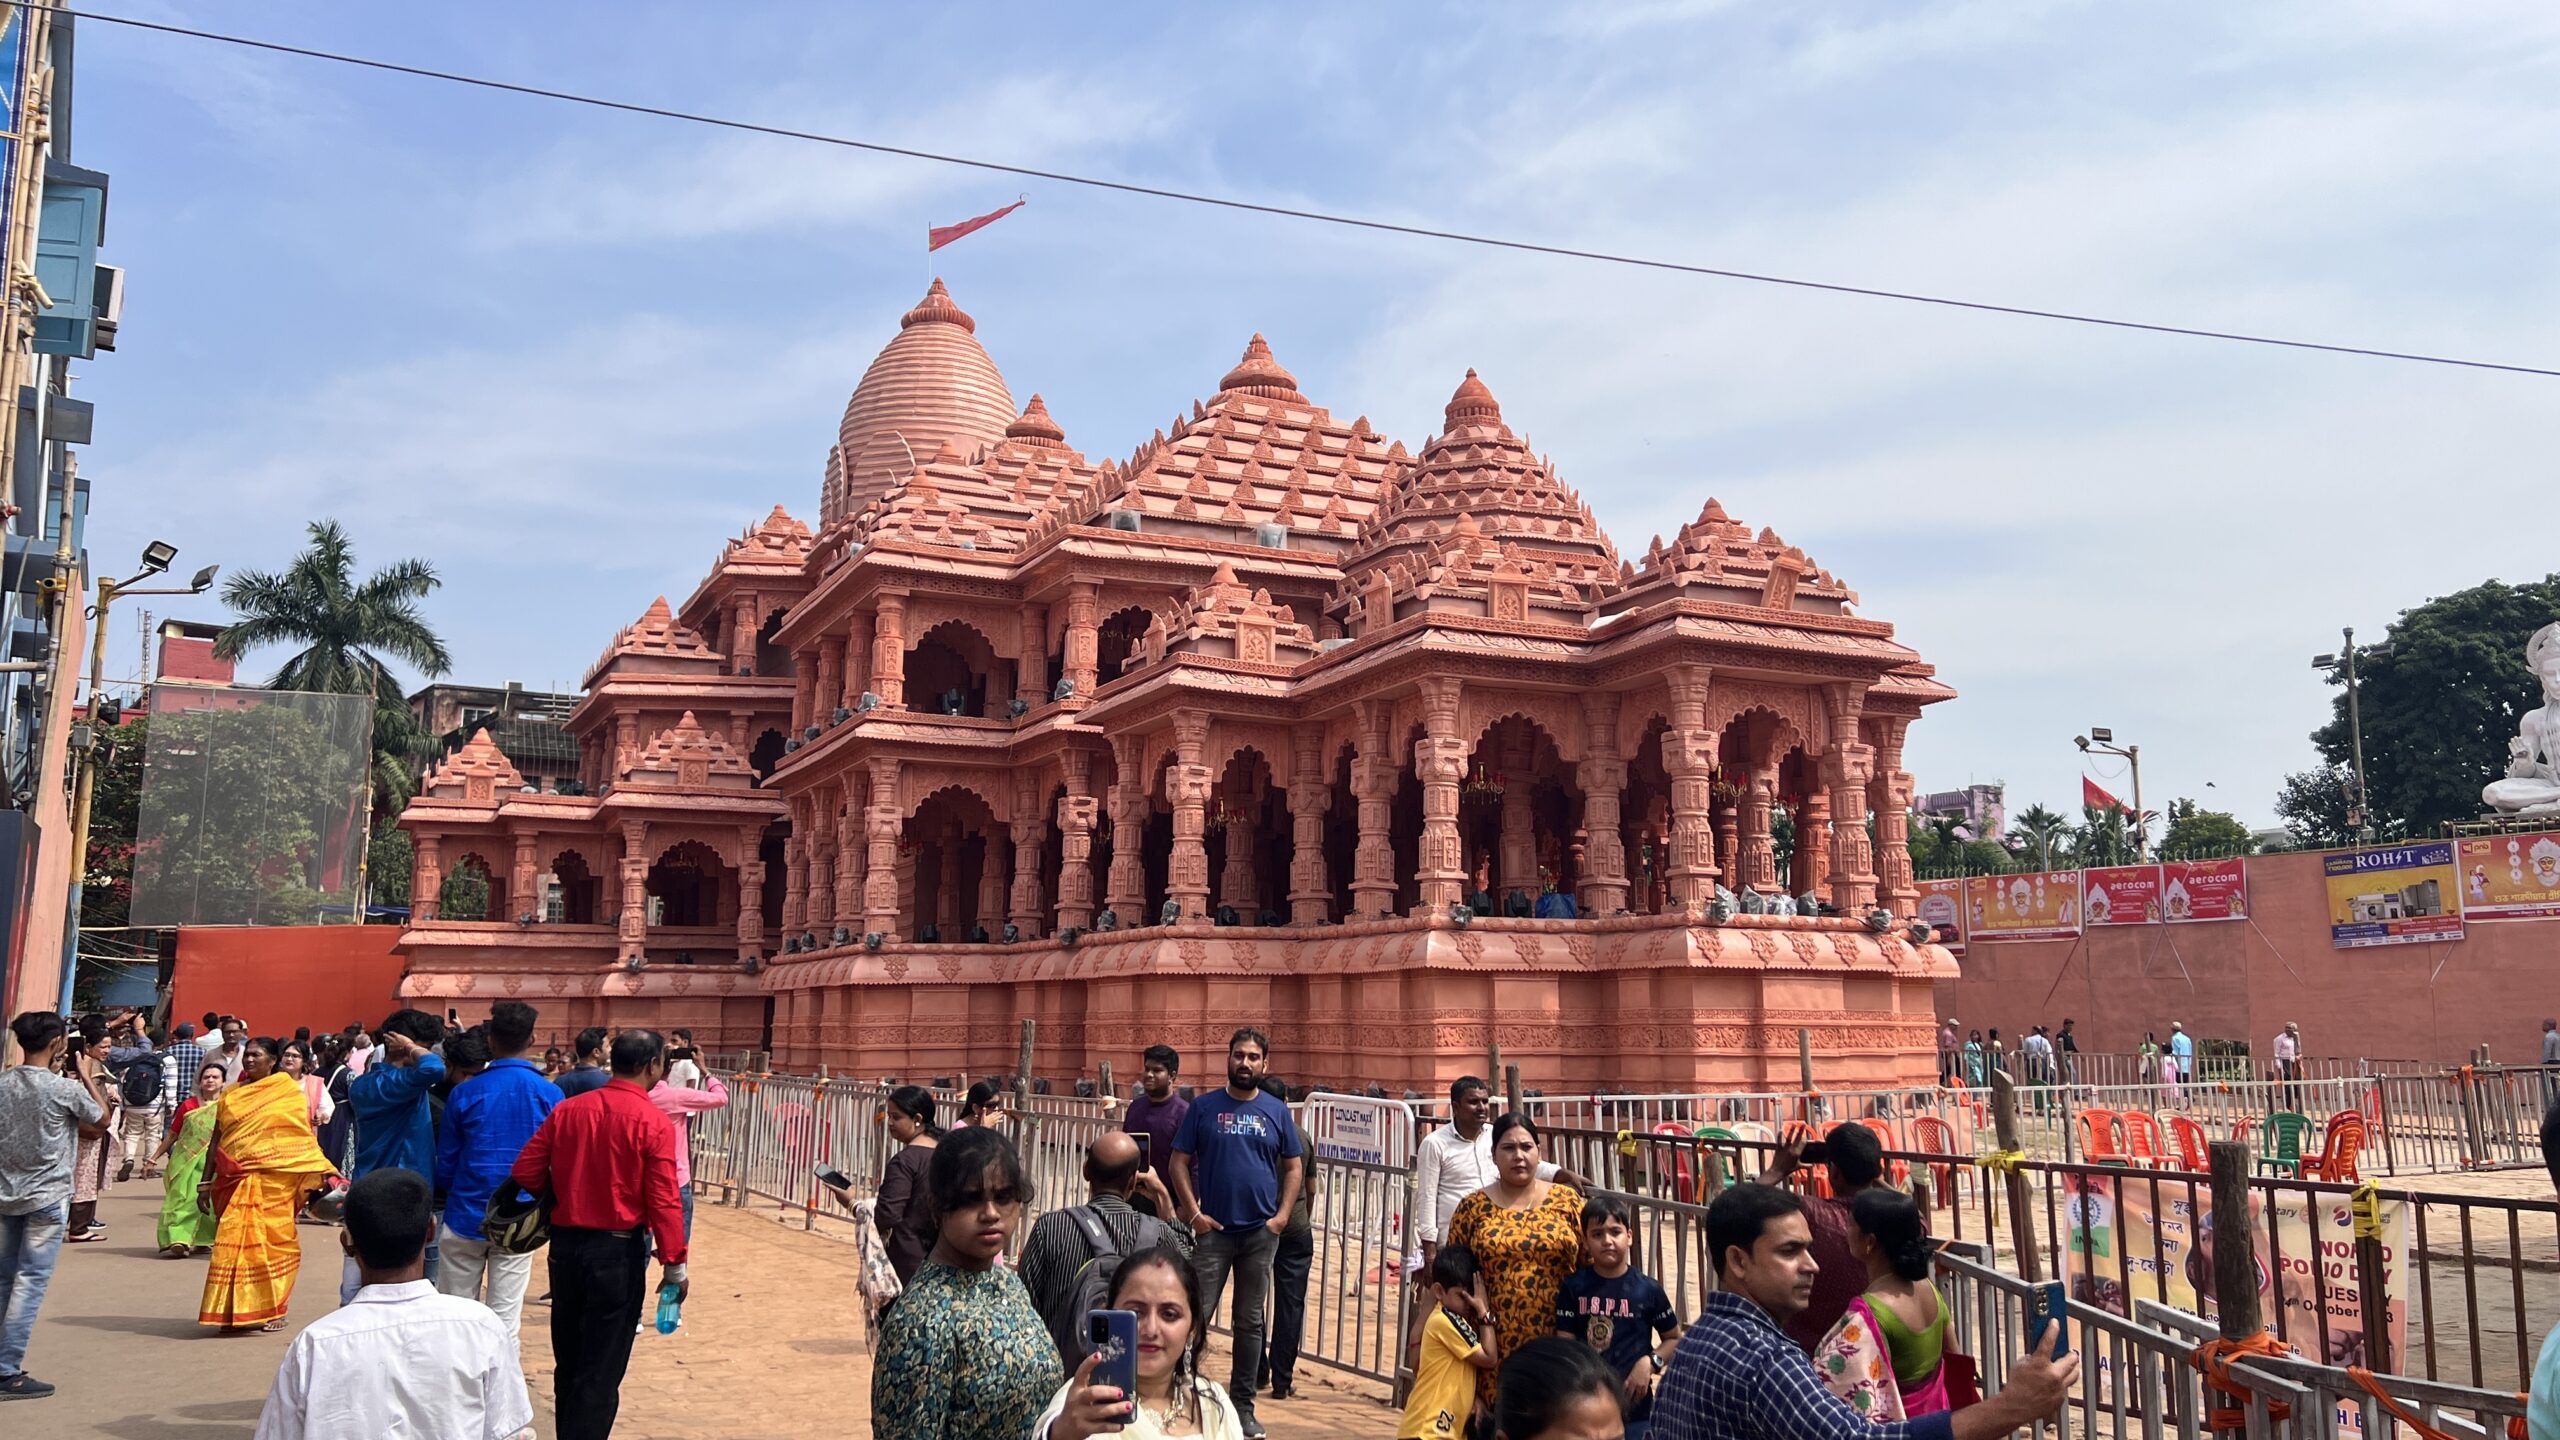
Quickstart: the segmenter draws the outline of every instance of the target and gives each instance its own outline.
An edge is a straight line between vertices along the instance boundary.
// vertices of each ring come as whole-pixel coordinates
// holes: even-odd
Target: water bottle
[[[660,1334],[671,1334],[679,1327],[680,1298],[677,1287],[671,1282],[661,1286],[656,1316],[656,1328]]]

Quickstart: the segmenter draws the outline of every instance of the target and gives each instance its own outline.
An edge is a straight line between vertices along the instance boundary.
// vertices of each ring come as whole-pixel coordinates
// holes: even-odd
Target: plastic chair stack
[[[2366,1121],[2360,1112],[2348,1109],[2332,1116],[2326,1125],[2320,1155],[2300,1158],[2298,1168],[2302,1178],[2342,1182],[2360,1181],[2357,1158],[2367,1139]]]

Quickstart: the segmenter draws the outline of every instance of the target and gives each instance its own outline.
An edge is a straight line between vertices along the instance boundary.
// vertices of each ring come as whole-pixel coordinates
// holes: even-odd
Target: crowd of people
[[[687,1131],[693,1117],[729,1102],[724,1082],[703,1069],[689,1033],[591,1029],[530,1060],[540,1017],[532,1005],[501,1000],[475,1025],[411,1008],[331,1034],[253,1035],[239,1017],[211,1014],[155,1035],[141,1013],[21,1014],[10,1023],[19,1062],[0,1073],[0,1400],[41,1399],[56,1389],[26,1370],[28,1342],[63,1248],[104,1238],[96,1202],[116,1184],[159,1182],[156,1248],[162,1259],[205,1263],[196,1319],[211,1334],[283,1332],[313,1227],[336,1225],[343,1262],[335,1312],[306,1325],[283,1356],[257,1432],[262,1438],[377,1433],[514,1436],[533,1420],[517,1350],[525,1305],[548,1305],[561,1437],[610,1435],[655,1253],[660,1294],[682,1304],[692,1217]],[[548,1244],[550,1290],[528,1302],[536,1251]]]

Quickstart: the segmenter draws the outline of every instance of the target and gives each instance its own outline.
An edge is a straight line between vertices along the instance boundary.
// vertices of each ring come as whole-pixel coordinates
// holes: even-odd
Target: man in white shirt
[[[359,1264],[362,1286],[351,1304],[313,1321],[290,1345],[260,1417],[254,1440],[321,1440],[325,1437],[391,1435],[452,1437],[456,1440],[504,1440],[530,1433],[534,1413],[513,1342],[496,1314],[477,1301],[441,1294],[425,1275],[426,1245],[436,1223],[428,1182],[414,1171],[390,1167],[365,1174],[347,1192],[342,1246]]]
[[[2281,1083],[2286,1109],[2297,1111],[2301,1109],[2298,1081],[2301,1077],[2300,1054],[2301,1045],[2298,1022],[2288,1021],[2273,1040],[2272,1051],[2277,1078]]]
[[[1417,1146],[1415,1161],[1416,1200],[1413,1221],[1420,1252],[1408,1262],[1408,1272],[1428,1276],[1449,1222],[1459,1203],[1495,1179],[1489,1121],[1492,1103],[1488,1082],[1469,1074],[1451,1084],[1451,1123],[1428,1133]],[[1539,1179],[1562,1179],[1579,1189],[1591,1189],[1590,1181],[1542,1161],[1538,1169]],[[1428,1285],[1417,1285],[1418,1307],[1410,1348],[1418,1347],[1430,1294]]]

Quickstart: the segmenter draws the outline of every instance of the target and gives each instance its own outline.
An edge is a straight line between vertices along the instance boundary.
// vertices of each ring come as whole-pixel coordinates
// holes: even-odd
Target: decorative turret
[[[721,736],[700,726],[693,712],[688,709],[675,726],[662,730],[624,768],[621,778],[630,783],[673,786],[688,791],[755,788],[755,777],[751,768]]]
[[[1238,578],[1231,563],[1221,561],[1209,581],[1191,591],[1169,619],[1160,617],[1145,640],[1150,660],[1169,654],[1189,654],[1290,667],[1317,653],[1313,630],[1298,621],[1291,607],[1273,602],[1267,590],[1244,585]]]
[[[607,674],[637,673],[691,675],[717,674],[720,658],[696,633],[676,620],[664,596],[657,597],[639,620],[619,631],[581,682],[589,688]]]
[[[1732,519],[1718,500],[1709,498],[1696,520],[1682,527],[1667,545],[1658,535],[1649,543],[1641,567],[1625,580],[1625,594],[1610,608],[1640,606],[1673,596],[1774,609],[1840,613],[1856,601],[1856,595],[1770,528],[1754,534],[1750,526]]]
[[[436,800],[494,806],[523,788],[523,777],[485,729],[476,731],[462,747],[433,767],[419,789],[419,795]]]
[[[1296,404],[1308,404],[1306,397],[1298,391],[1295,377],[1277,362],[1263,336],[1257,332],[1251,338],[1239,363],[1221,379],[1220,393],[1241,393]]]

